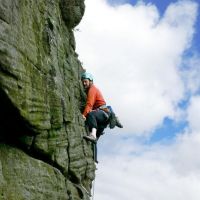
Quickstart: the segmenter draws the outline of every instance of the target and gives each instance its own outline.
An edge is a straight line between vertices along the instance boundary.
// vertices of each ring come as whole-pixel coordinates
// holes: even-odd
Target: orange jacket
[[[89,89],[87,95],[87,100],[86,105],[84,110],[83,115],[86,117],[89,112],[91,112],[91,111],[96,109],[103,105],[107,104],[106,103],[99,89],[97,88],[92,84]]]

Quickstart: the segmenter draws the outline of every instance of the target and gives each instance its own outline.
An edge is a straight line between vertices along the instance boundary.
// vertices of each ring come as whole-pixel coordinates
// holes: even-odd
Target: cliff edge
[[[88,193],[91,189],[92,182],[95,177],[95,167],[91,145],[81,138],[86,133],[83,119],[80,111],[85,98],[80,79],[80,74],[82,70],[81,64],[75,51],[75,41],[73,32],[73,28],[79,23],[84,13],[85,6],[83,0],[0,0],[0,119],[0,200],[33,200],[37,199],[62,200],[77,200],[81,199],[86,200],[90,199]]]

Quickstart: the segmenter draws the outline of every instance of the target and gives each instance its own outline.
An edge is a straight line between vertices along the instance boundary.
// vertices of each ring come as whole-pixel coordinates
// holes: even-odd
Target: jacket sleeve
[[[91,112],[95,103],[96,97],[96,90],[94,88],[90,88],[88,92],[87,97],[86,105],[84,110],[83,115],[86,117],[89,112]]]

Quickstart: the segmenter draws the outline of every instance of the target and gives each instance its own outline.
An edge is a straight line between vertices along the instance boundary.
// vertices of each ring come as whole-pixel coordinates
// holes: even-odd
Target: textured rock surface
[[[72,28],[78,24],[82,17],[84,12],[84,0],[0,0],[0,111],[0,140],[2,144],[9,144],[1,146],[0,151],[1,155],[0,160],[0,174],[3,178],[0,182],[0,189],[2,197],[6,197],[9,188],[16,184],[16,177],[21,181],[17,185],[24,188],[17,187],[11,191],[13,196],[16,192],[16,197],[12,196],[6,199],[12,200],[25,199],[70,199],[89,199],[82,188],[76,186],[81,184],[88,190],[90,190],[95,170],[91,145],[82,139],[83,134],[86,134],[80,110],[84,99],[84,95],[80,81],[81,65],[75,50],[75,40]],[[55,190],[55,194],[50,195],[49,191],[60,181],[60,185]],[[29,174],[29,167],[31,172],[31,177],[42,175],[41,182],[37,179],[30,179]],[[21,148],[26,154],[26,155],[15,148]],[[12,167],[13,162],[16,168],[16,172]],[[23,180],[20,176],[20,170],[23,174]],[[41,196],[37,196],[39,191]],[[8,158],[5,157],[8,152]],[[40,187],[36,186],[40,183]]]
[[[31,158],[21,151],[15,148],[10,147],[5,145],[0,145],[0,185],[1,183],[0,192],[0,200],[21,199],[27,199],[31,200],[48,198],[53,199],[61,199],[63,200],[68,199],[66,193],[67,195],[67,187],[64,176],[60,172],[60,171],[45,163],[41,161]]]

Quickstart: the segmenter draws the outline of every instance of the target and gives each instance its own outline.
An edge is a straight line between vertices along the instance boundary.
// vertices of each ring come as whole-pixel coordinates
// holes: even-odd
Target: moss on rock
[[[84,99],[83,90],[79,78],[82,68],[75,49],[75,42],[72,28],[79,23],[84,13],[84,0],[8,0],[1,2],[0,7],[0,106],[1,113],[0,116],[0,143],[5,143],[20,148],[28,154],[24,154],[15,148],[6,145],[1,145],[0,152],[2,156],[0,159],[0,188],[2,199],[14,199],[14,195],[16,196],[15,200],[22,199],[88,199],[88,196],[75,185],[82,185],[89,190],[91,189],[91,184],[94,178],[95,168],[91,147],[86,141],[83,141],[82,136],[86,134],[83,120],[81,116],[80,107]],[[51,187],[55,187],[55,195],[50,191]],[[37,197],[35,193],[41,191],[43,192]],[[29,171],[31,171],[31,176],[27,176]],[[62,181],[56,186],[58,180]],[[15,168],[12,169],[14,163]]]

